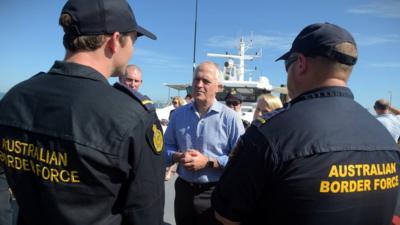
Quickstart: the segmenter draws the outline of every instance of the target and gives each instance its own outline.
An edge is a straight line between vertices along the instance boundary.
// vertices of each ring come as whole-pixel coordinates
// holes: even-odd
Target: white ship
[[[282,96],[287,94],[287,89],[284,87],[273,87],[266,76],[260,76],[257,81],[253,81],[251,78],[245,79],[245,60],[253,60],[262,56],[261,51],[260,51],[253,55],[245,55],[246,51],[251,48],[252,42],[246,43],[242,37],[240,40],[239,50],[237,55],[229,54],[224,54],[208,53],[207,56],[212,57],[225,58],[226,60],[220,74],[219,81],[223,86],[223,90],[217,94],[217,100],[225,104],[225,98],[231,89],[234,89],[242,95],[243,100],[241,110],[242,108],[242,114],[241,112],[242,119],[246,120],[251,123],[255,109],[258,96],[265,93],[276,92]],[[164,119],[168,120],[169,114],[173,107],[170,103],[167,106],[156,110],[158,116],[160,120]],[[163,84],[166,86],[175,90],[190,92],[191,90],[191,84]]]

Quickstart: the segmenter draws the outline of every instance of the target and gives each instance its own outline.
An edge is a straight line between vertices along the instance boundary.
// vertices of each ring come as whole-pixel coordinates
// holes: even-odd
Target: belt
[[[216,182],[200,183],[189,182],[179,177],[177,178],[179,179],[184,183],[189,186],[193,188],[200,189],[207,189],[216,185],[218,183]]]

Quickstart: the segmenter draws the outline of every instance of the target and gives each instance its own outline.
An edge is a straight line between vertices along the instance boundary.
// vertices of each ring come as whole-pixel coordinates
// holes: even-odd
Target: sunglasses
[[[173,101],[172,104],[178,104],[178,102],[177,101]]]
[[[237,106],[241,103],[237,101],[228,101],[227,100],[226,105],[231,106],[231,105],[233,106]]]
[[[289,68],[299,57],[299,55],[297,54],[292,54],[289,58],[284,61],[285,65],[286,72],[287,72]]]

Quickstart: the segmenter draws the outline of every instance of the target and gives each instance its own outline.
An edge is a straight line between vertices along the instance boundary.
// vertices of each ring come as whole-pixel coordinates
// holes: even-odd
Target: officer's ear
[[[304,74],[306,72],[309,65],[307,64],[309,63],[307,58],[302,54],[299,54],[298,58],[297,63],[295,63],[296,70],[297,70],[299,74]]]
[[[114,54],[119,51],[119,50],[121,47],[121,42],[119,41],[121,37],[121,34],[118,32],[114,32],[111,36],[107,36],[109,37],[106,41],[106,47],[108,51],[112,54]]]

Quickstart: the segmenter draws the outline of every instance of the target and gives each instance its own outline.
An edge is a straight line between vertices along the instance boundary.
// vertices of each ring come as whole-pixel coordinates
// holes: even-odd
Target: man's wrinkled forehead
[[[215,76],[215,71],[208,69],[202,69],[200,68],[195,75],[193,79],[194,80],[202,80],[207,81],[213,83],[218,83],[218,80],[216,74]]]

